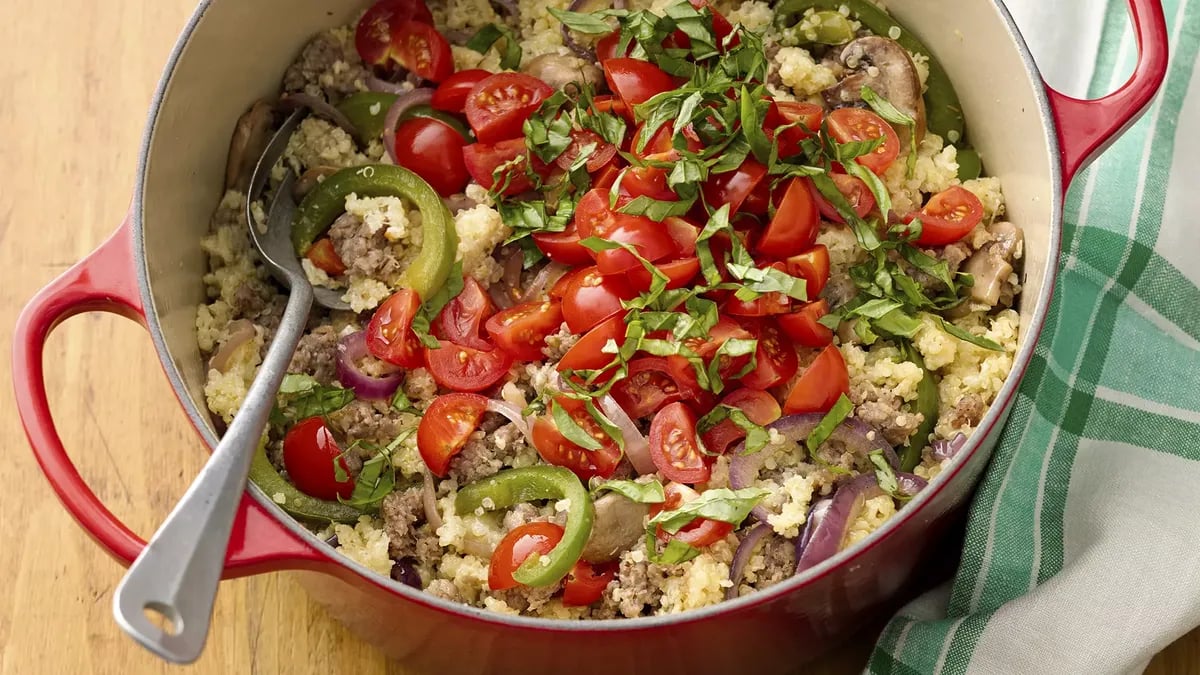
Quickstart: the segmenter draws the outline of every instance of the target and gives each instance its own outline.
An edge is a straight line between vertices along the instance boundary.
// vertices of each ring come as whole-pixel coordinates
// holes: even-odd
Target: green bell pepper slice
[[[509,508],[519,503],[540,500],[570,500],[563,539],[548,553],[541,556],[531,556],[514,571],[513,578],[521,584],[532,587],[550,586],[565,576],[579,559],[592,530],[594,515],[594,507],[587,489],[575,474],[563,467],[539,465],[502,471],[489,478],[482,479],[460,489],[456,496],[455,507],[459,515],[471,514],[481,507],[488,510]]]
[[[911,53],[923,55],[928,58],[929,73],[925,96],[927,125],[929,129],[951,143],[958,144],[965,140],[965,122],[960,101],[947,73],[928,48],[909,31],[883,10],[868,0],[784,0],[776,10],[776,20],[783,28],[791,25],[795,19],[811,8],[819,10],[836,11],[843,5],[870,31],[881,37],[891,37],[893,29],[899,29],[899,36],[895,40]]]
[[[909,473],[921,462],[921,452],[929,443],[929,437],[937,423],[940,400],[937,382],[932,372],[926,368],[921,356],[910,343],[905,342],[900,345],[900,350],[905,359],[915,364],[923,370],[923,376],[917,387],[917,411],[923,415],[923,420],[901,452],[899,457],[901,470]]]
[[[962,147],[957,150],[958,177],[961,182],[978,178],[982,173],[982,161],[978,151],[970,147]]]
[[[310,521],[323,522],[355,523],[360,516],[364,515],[362,511],[340,502],[317,499],[302,492],[282,477],[266,457],[265,444],[260,444],[251,462],[249,477],[273,502],[278,494],[283,496],[283,501],[280,505],[286,512],[296,517]]]
[[[383,164],[373,164],[342,169],[327,178],[306,195],[297,209],[292,231],[292,241],[298,255],[303,255],[317,238],[344,212],[345,198],[353,192],[361,197],[396,196],[416,205],[421,214],[423,239],[420,252],[405,272],[402,285],[417,292],[421,298],[427,298],[444,284],[452,267],[457,250],[458,240],[452,216],[436,191],[415,173],[398,166]]]

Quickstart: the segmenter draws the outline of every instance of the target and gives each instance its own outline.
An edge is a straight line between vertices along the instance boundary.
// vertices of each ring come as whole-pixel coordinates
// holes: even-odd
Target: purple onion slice
[[[942,439],[934,440],[931,444],[931,452],[933,457],[940,461],[954,458],[965,446],[967,441],[967,436],[960,432],[953,438],[948,440]]]
[[[384,376],[375,376],[367,374],[359,367],[358,362],[369,354],[366,346],[365,335],[361,330],[340,338],[337,345],[336,371],[338,380],[342,385],[353,389],[357,397],[365,399],[386,399],[392,396],[403,380],[403,373],[398,371]]]
[[[762,542],[774,535],[772,527],[765,523],[759,523],[749,530],[742,539],[736,551],[730,567],[730,579],[733,585],[726,589],[725,599],[729,600],[738,597],[738,589],[749,561]]]
[[[434,90],[430,88],[419,88],[400,94],[389,109],[385,117],[383,132],[383,140],[385,148],[394,164],[398,162],[395,146],[396,129],[402,116],[406,111],[415,106],[428,104],[431,102]]]

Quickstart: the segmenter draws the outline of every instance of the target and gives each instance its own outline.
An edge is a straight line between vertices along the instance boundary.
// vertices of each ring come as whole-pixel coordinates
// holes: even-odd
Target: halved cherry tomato
[[[673,123],[667,122],[659,127],[639,151],[637,144],[643,135],[645,125],[639,125],[635,137],[635,143],[631,149],[632,154],[642,159],[651,159],[659,161],[674,161],[679,159],[681,155],[674,145],[675,130]],[[689,124],[682,134],[686,143],[686,149],[691,152],[698,152],[703,149],[703,144]]]
[[[601,350],[611,339],[619,346],[625,342],[626,327],[623,315],[616,315],[601,323],[584,335],[575,345],[571,347],[559,362],[557,368],[559,372],[587,370],[595,370],[605,367],[614,360],[615,355],[605,353]]]
[[[794,347],[785,337],[775,322],[769,319],[747,323],[748,327],[758,341],[755,358],[755,368],[741,378],[741,384],[747,388],[765,390],[787,381],[796,374],[798,367],[798,357]]]
[[[586,160],[585,168],[588,173],[593,173],[602,168],[613,159],[617,151],[616,146],[606,141],[593,131],[587,130],[575,129],[571,131],[572,142],[556,160],[557,165],[564,170],[569,170],[584,147],[591,145],[596,146]]]
[[[637,295],[624,278],[617,276],[604,276],[597,268],[592,267],[574,278],[564,294],[562,311],[568,326],[572,333],[584,333],[607,319],[623,312],[621,301],[631,299]]]
[[[422,352],[421,343],[411,328],[413,319],[420,308],[421,301],[417,293],[410,289],[402,289],[387,299],[376,310],[368,324],[366,332],[366,341],[369,353],[386,362],[405,368],[416,368],[422,366]]]
[[[656,262],[674,254],[677,250],[676,245],[666,228],[644,216],[636,216],[616,213],[611,230],[597,230],[594,234],[609,241],[624,243],[635,248],[639,256],[650,262]],[[597,267],[602,275],[622,275],[634,269],[645,271],[637,257],[629,251],[622,249],[611,249],[594,252]]]
[[[695,256],[659,263],[655,265],[658,270],[668,277],[666,289],[676,289],[686,287],[696,276],[700,270],[699,259]],[[632,288],[639,293],[647,291],[651,288],[652,276],[640,263],[637,267],[631,268],[626,272],[627,278]]]
[[[620,30],[613,32],[598,40],[595,46],[595,53],[598,61],[603,62],[617,57],[617,51],[620,40]],[[632,39],[627,46],[622,57],[628,57],[632,52],[636,44]]]
[[[341,449],[321,417],[310,417],[295,424],[286,434],[283,443],[283,462],[290,478],[299,490],[313,497],[326,500],[345,499],[351,496],[356,482],[349,476],[349,468],[343,456]],[[345,476],[345,480],[338,480],[335,461]]]
[[[805,183],[800,178],[792,178],[788,184],[782,200],[772,219],[755,246],[756,252],[775,259],[782,259],[799,253],[814,244],[819,230],[819,219],[817,207]]]
[[[345,273],[347,269],[344,263],[338,255],[331,241],[327,236],[316,241],[304,255],[314,266],[332,276],[339,276]]]
[[[782,414],[781,408],[774,396],[765,391],[746,388],[740,388],[731,392],[721,400],[721,404],[741,409],[750,421],[762,426],[778,420]],[[746,432],[729,419],[725,419],[702,434],[701,438],[708,452],[722,455],[734,444],[746,436]]]
[[[615,384],[612,390],[612,396],[631,418],[637,419],[654,413],[667,404],[682,400],[685,395],[684,390],[673,375],[667,359],[663,357],[648,356],[634,359],[629,362],[626,377]]]
[[[565,530],[554,522],[536,521],[518,526],[507,533],[497,546],[492,555],[489,565],[488,585],[491,590],[504,590],[514,588],[521,584],[513,578],[513,574],[532,554],[544,555],[550,552],[561,540]]]
[[[858,217],[865,218],[876,206],[875,198],[866,184],[859,178],[845,174],[833,173],[830,177]],[[824,197],[810,180],[806,180],[810,192],[822,216],[827,220],[839,223],[845,222],[834,206]]]
[[[489,295],[473,277],[467,276],[464,280],[463,290],[444,307],[435,319],[435,333],[437,337],[481,351],[489,351],[494,347],[482,334],[484,323],[495,313],[496,309]]]
[[[671,76],[656,66],[646,61],[629,58],[611,58],[602,62],[606,80],[610,88],[626,106],[627,114],[632,114],[633,106],[642,103],[660,93],[673,90],[676,88]]]
[[[562,300],[565,296],[568,287],[573,279],[588,269],[586,268],[576,268],[568,271],[559,278],[554,284],[549,291],[549,297],[552,299]]]
[[[655,416],[651,424],[649,442],[651,458],[661,474],[669,480],[685,483],[698,483],[707,481],[711,475],[711,467],[705,456],[701,453],[697,439],[695,414],[682,402],[674,402],[661,409]]]
[[[474,180],[486,189],[491,190],[497,183],[502,184],[508,182],[503,194],[510,196],[531,190],[533,185],[526,173],[527,166],[531,160],[523,138],[514,138],[492,144],[476,143],[465,146],[462,151],[466,169]],[[500,168],[500,176],[495,175]]]
[[[614,221],[616,212],[609,208],[609,196],[607,191],[596,188],[592,188],[579,201],[573,214],[573,223],[580,239],[585,239],[610,230]],[[622,204],[618,200],[618,205]]]
[[[469,92],[465,106],[465,114],[479,142],[490,143],[521,136],[523,124],[540,105],[554,91],[549,85],[534,77],[520,73],[506,72],[493,75],[481,81]]]
[[[424,353],[425,366],[440,386],[456,391],[467,392],[478,392],[489,388],[503,379],[513,362],[512,356],[506,351],[499,349],[483,351],[441,340],[439,349],[426,349]]]
[[[493,74],[489,71],[481,69],[467,69],[455,73],[443,81],[434,92],[430,104],[434,109],[460,114],[464,112],[466,101],[471,90],[478,84]]]
[[[423,0],[380,0],[367,10],[357,24],[355,36],[355,47],[363,61],[369,65],[382,66],[388,64],[392,53],[394,28],[403,22],[412,20],[432,24],[432,14]]]
[[[430,118],[415,118],[401,123],[396,130],[394,151],[399,165],[413,171],[444,197],[463,191],[471,177],[465,163],[463,150],[467,143],[460,133],[444,122]]]
[[[918,213],[922,226],[922,231],[916,243],[926,246],[941,246],[956,242],[971,232],[983,217],[983,206],[978,197],[968,190],[959,186],[953,186],[934,195]]]
[[[565,578],[562,601],[564,606],[588,606],[601,599],[607,587],[615,577],[617,570],[617,565],[615,561],[610,563],[593,565],[583,560],[579,560]]]
[[[667,170],[649,166],[634,166],[626,169],[621,177],[619,190],[622,194],[632,198],[643,196],[660,201],[678,201],[679,197],[669,186],[667,182]]]
[[[532,237],[540,250],[551,260],[572,266],[589,265],[593,262],[592,252],[580,244],[581,240],[574,223],[570,223],[563,232],[534,232]]]
[[[777,137],[780,158],[785,158],[801,153],[801,141],[820,129],[825,110],[819,105],[803,102],[774,101],[768,110],[764,123],[764,128]],[[801,124],[779,131],[779,127],[796,124]]]
[[[486,328],[497,346],[507,351],[518,359],[532,361],[545,359],[543,350],[547,336],[556,332],[563,322],[561,304],[556,301],[524,303],[502,311],[493,316],[487,321]]]
[[[801,413],[828,412],[842,394],[849,394],[849,375],[843,358],[837,346],[831,345],[824,348],[813,363],[807,368],[793,386],[783,407],[785,412],[789,414]]]
[[[833,331],[819,322],[820,318],[828,314],[829,308],[828,304],[823,298],[803,305],[791,313],[776,317],[780,327],[787,336],[796,342],[799,346],[812,348],[823,347],[832,343]]]
[[[737,213],[743,203],[767,173],[767,167],[752,158],[747,158],[737,170],[713,175],[704,183],[702,190],[706,202],[715,209],[724,204],[729,204],[731,214]]]
[[[870,153],[858,157],[854,160],[877,175],[882,175],[897,158],[900,151],[900,142],[895,130],[883,119],[871,111],[853,107],[835,109],[828,115],[827,124],[830,133],[837,142],[845,143],[883,138],[883,143]]]
[[[417,431],[417,446],[422,459],[433,474],[439,477],[446,477],[451,459],[460,452],[478,426],[487,407],[488,399],[481,395],[469,393],[452,393],[439,396],[431,403],[420,420]]]
[[[773,292],[764,294],[752,300],[747,301],[741,300],[732,295],[725,301],[721,308],[723,312],[731,316],[746,317],[761,317],[788,313],[791,308],[790,298],[782,293]]]
[[[658,540],[665,543],[673,538],[696,548],[702,548],[725,538],[733,529],[733,524],[702,518],[697,518],[673,535],[667,534],[660,526],[656,534]],[[682,505],[699,497],[699,493],[690,487],[676,482],[672,482],[664,486],[666,501],[660,504],[651,505],[649,513],[653,516],[662,511],[676,510]]]
[[[685,257],[695,255],[696,249],[696,244],[701,228],[680,217],[667,217],[663,222],[672,239],[676,244],[679,255]]]
[[[392,25],[392,41],[391,56],[400,66],[422,78],[436,83],[444,80],[454,73],[454,60],[449,42],[431,24],[414,20],[397,22]]]
[[[595,475],[606,479],[612,475],[622,457],[622,451],[591,416],[582,401],[559,396],[555,401],[585,433],[598,441],[602,447],[595,450],[585,449],[566,439],[557,427],[551,414],[542,415],[534,422],[531,432],[533,445],[543,460],[550,464],[567,468],[586,482]]]
[[[792,276],[805,279],[808,299],[815,299],[820,295],[830,277],[830,261],[828,249],[824,244],[817,244],[804,253],[789,257],[785,262],[785,271]]]

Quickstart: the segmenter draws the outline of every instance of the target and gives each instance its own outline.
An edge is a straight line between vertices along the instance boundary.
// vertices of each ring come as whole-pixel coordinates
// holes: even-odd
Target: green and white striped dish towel
[[[906,606],[885,628],[867,666],[868,673],[1013,673],[1096,674],[1141,672],[1156,653],[1200,623],[1200,173],[1200,77],[1194,76],[1200,37],[1200,0],[1165,0],[1172,57],[1164,89],[1144,117],[1075,181],[1067,199],[1060,276],[1042,336],[993,459],[972,505],[961,564],[954,581]],[[1096,97],[1117,87],[1131,71],[1136,51],[1124,0],[1008,0],[1047,78],[1072,94]]]

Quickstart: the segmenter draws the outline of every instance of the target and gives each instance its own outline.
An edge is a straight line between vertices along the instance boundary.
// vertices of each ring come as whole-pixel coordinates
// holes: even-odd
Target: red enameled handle
[[[1134,73],[1126,83],[1113,93],[1095,100],[1080,100],[1063,94],[1046,85],[1056,123],[1063,174],[1063,188],[1065,192],[1074,176],[1136,121],[1148,106],[1165,78],[1168,62],[1168,36],[1161,0],[1129,0],[1130,12],[1138,44],[1139,56]]]
[[[69,458],[55,427],[47,397],[43,368],[43,351],[48,334],[64,320],[79,313],[98,311],[116,313],[146,325],[145,313],[137,282],[131,222],[128,218],[106,242],[40,291],[23,310],[16,325],[13,352],[13,376],[18,410],[36,459],[54,490],[69,512],[98,543],[122,563],[129,565],[145,546],[145,542],[116,518],[92,491]],[[246,494],[236,520],[227,552],[225,578],[244,576],[277,569],[305,567],[324,559],[316,550],[292,534]]]

